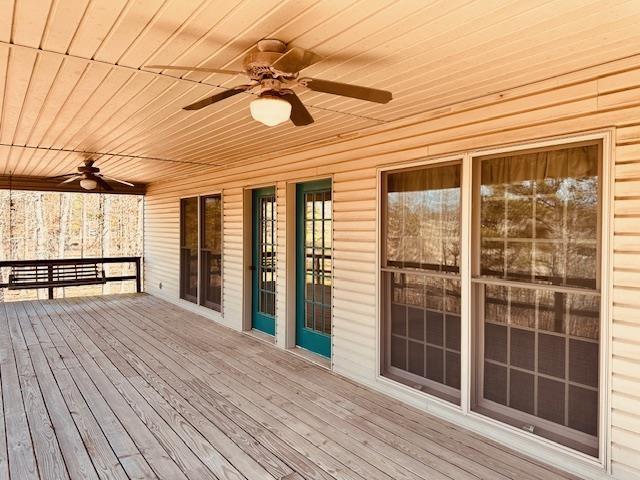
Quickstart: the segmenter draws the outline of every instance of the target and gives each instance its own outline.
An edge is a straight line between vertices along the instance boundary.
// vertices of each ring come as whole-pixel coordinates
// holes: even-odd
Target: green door
[[[297,184],[296,223],[296,342],[298,346],[327,357],[331,357],[331,336],[332,250],[332,202],[331,179]]]
[[[271,187],[253,190],[253,241],[252,290],[252,327],[270,335],[275,335],[276,263],[276,246],[275,242],[276,224],[276,203],[275,188]]]

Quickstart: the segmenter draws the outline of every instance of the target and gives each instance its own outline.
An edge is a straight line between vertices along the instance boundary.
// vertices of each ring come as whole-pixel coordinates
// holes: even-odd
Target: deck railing
[[[142,258],[139,256],[124,256],[122,257],[104,257],[82,258],[49,259],[39,260],[10,260],[0,261],[0,273],[3,268],[22,267],[47,267],[50,273],[49,277],[51,278],[54,267],[68,265],[85,265],[96,264],[101,265],[119,263],[133,263],[135,266],[135,274],[130,275],[104,276],[104,282],[136,281],[136,292],[142,292],[141,275],[141,266]],[[48,291],[49,300],[54,298],[54,286],[48,287],[44,286]],[[7,282],[0,282],[0,288],[7,288],[11,285]]]

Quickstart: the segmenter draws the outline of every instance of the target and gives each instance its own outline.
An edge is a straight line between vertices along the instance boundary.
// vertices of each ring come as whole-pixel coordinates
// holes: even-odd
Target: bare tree
[[[60,214],[58,241],[58,247],[57,252],[58,258],[65,258],[68,227],[70,214],[70,193],[61,193],[59,198]]]

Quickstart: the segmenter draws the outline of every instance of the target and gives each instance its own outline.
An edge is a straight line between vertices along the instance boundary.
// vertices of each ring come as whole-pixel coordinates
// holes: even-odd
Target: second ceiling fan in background
[[[115,182],[130,187],[135,187],[132,183],[102,174],[99,168],[95,166],[95,160],[90,157],[86,157],[83,161],[83,164],[77,167],[77,172],[57,176],[52,178],[59,179],[65,179],[59,184],[61,185],[78,181],[81,187],[85,190],[94,190],[98,188],[102,191],[110,192],[114,190],[112,186],[107,181]]]
[[[252,93],[259,97],[251,102],[250,108],[253,118],[268,126],[273,126],[290,119],[295,126],[309,125],[315,121],[293,89],[297,85],[313,91],[333,94],[377,103],[386,104],[393,98],[391,92],[372,88],[306,77],[299,78],[299,72],[320,60],[320,56],[296,46],[288,50],[284,42],[274,39],[266,39],[258,42],[255,48],[243,58],[243,71],[198,67],[167,65],[147,65],[147,69],[180,70],[235,75],[243,74],[249,77],[250,83],[234,87],[184,107],[185,110],[197,110],[240,93]]]

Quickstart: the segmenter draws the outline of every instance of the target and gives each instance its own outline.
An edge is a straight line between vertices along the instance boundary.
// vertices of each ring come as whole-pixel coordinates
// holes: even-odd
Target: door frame
[[[277,202],[278,188],[276,182],[270,183],[261,183],[249,185],[242,187],[242,294],[241,331],[246,332],[252,332],[252,317],[253,277],[251,269],[253,258],[253,190],[271,187],[275,189],[276,197]],[[277,343],[276,339],[268,335],[260,335],[259,338],[266,340],[272,343]],[[278,329],[278,322],[276,322],[276,329]],[[276,309],[276,315],[278,315],[277,307]],[[262,333],[257,331],[258,334]]]
[[[277,304],[277,262],[278,258],[277,245],[277,214],[273,232],[273,240],[276,247],[276,257],[274,263],[274,273],[276,280],[276,285],[274,305],[273,326],[269,325],[259,329],[255,325],[256,315],[259,314],[257,307],[257,299],[259,294],[259,290],[256,275],[258,275],[259,253],[256,248],[258,243],[258,232],[256,226],[257,218],[257,204],[256,200],[261,196],[273,195],[276,212],[277,212],[277,191],[275,186],[270,186],[252,189],[251,194],[251,255],[250,276],[251,287],[250,291],[251,295],[251,328],[275,337],[277,330],[277,312],[276,308]]]

